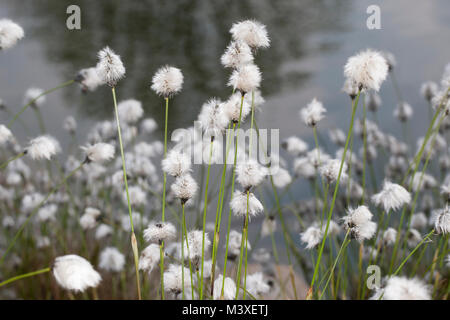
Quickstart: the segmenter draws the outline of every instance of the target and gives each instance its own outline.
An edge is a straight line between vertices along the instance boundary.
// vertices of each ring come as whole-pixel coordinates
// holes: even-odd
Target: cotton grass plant
[[[322,120],[328,116],[326,108],[318,96],[299,103],[299,125],[312,129],[313,147],[309,147],[305,137],[291,136],[281,142],[286,154],[274,154],[258,128],[258,112],[264,112],[263,75],[264,65],[258,66],[254,57],[270,47],[269,33],[264,25],[253,19],[232,24],[230,42],[219,59],[230,75],[222,91],[199,106],[198,125],[173,134],[169,142],[169,102],[183,88],[184,78],[181,69],[167,65],[158,69],[151,80],[151,89],[164,99],[164,120],[144,118],[144,103],[133,98],[117,101],[116,92],[119,81],[124,82],[126,70],[120,56],[108,47],[99,51],[97,66],[80,69],[74,79],[49,90],[31,88],[26,92],[24,106],[5,124],[0,124],[0,214],[2,233],[0,244],[0,292],[9,287],[17,298],[88,299],[260,299],[448,299],[449,279],[448,261],[450,222],[448,203],[450,199],[450,161],[447,151],[450,73],[445,71],[440,83],[427,81],[420,89],[430,116],[428,128],[415,147],[406,126],[415,113],[405,101],[394,73],[397,63],[392,54],[371,49],[361,51],[350,57],[344,66],[343,92],[351,99],[347,129],[331,128],[329,134],[333,147],[323,142]],[[45,95],[75,82],[86,95],[106,84],[111,88],[115,117],[97,123],[87,132],[84,145],[63,154],[59,141],[44,129]],[[391,113],[406,128],[400,139],[385,131],[377,118],[377,110],[386,106],[382,101],[388,76],[397,97],[397,106]],[[23,147],[15,137],[13,125],[29,106],[35,110],[43,132]],[[0,50],[10,50],[24,35],[23,30],[9,19],[0,21]],[[380,286],[368,289],[366,268],[370,265],[379,265],[383,278]],[[71,116],[64,121],[63,128],[77,146],[77,121]],[[164,141],[158,141],[152,134],[164,124]],[[308,194],[298,194],[302,184],[310,189]],[[202,164],[192,161],[200,155]]]

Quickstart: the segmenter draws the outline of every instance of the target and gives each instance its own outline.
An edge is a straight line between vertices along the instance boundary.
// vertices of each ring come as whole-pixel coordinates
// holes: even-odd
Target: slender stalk
[[[6,168],[10,163],[24,156],[25,154],[25,152],[22,152],[12,157],[2,164],[0,166],[0,170],[2,170]]]
[[[182,274],[182,297],[183,301],[185,299],[184,274],[184,248],[183,241],[184,229],[182,225],[181,236],[181,256]],[[183,201],[181,205],[182,207],[182,219],[184,222],[185,218],[185,205]]]
[[[8,124],[7,127],[10,128],[23,112],[30,106],[36,102],[39,98],[56,90],[67,86],[72,84],[76,81],[74,80],[70,80],[68,81],[63,83],[51,89],[45,91],[33,99],[31,100],[21,108],[21,109],[13,118]]]
[[[323,295],[326,291],[328,284],[330,281],[334,273],[334,269],[335,269],[338,262],[341,254],[343,250],[345,250],[350,242],[350,240],[347,240],[349,232],[349,230],[348,230],[345,235],[344,239],[333,264],[330,274],[326,283],[323,289],[322,288],[322,293],[319,298],[319,300],[321,299]]]
[[[199,292],[199,299],[202,300],[203,298],[203,286],[204,262],[204,258],[205,254],[204,250],[205,244],[205,238],[206,216],[207,209],[208,193],[209,179],[210,175],[211,163],[213,149],[213,145],[214,137],[211,137],[210,147],[210,151],[208,165],[206,183],[205,192],[204,199],[205,197],[204,204],[203,221],[202,242],[202,249],[201,270],[201,274]]]
[[[22,279],[44,273],[48,272],[52,269],[49,267],[42,269],[28,273],[16,276],[6,280],[2,282],[0,282],[0,287],[16,281]]]
[[[367,147],[367,138],[366,117],[366,106],[365,99],[363,99],[363,163],[362,184],[362,192],[361,205],[364,204],[366,187],[366,177]]]
[[[237,158],[238,145],[239,131],[241,123],[243,103],[245,94],[242,94],[241,98],[240,111],[237,127],[238,131],[236,133],[235,145],[235,149],[232,173],[231,188],[230,202],[232,201],[234,192],[236,170]],[[228,257],[229,239],[229,235],[231,227],[231,219],[232,211],[230,207],[229,210],[228,221],[227,232],[224,263],[224,269],[223,273],[222,286],[220,298],[223,299],[224,291],[224,285],[226,274]]]
[[[355,115],[358,104],[361,91],[358,91],[358,93],[354,103],[352,113],[350,125],[347,135],[346,143],[344,149],[341,161],[338,177],[335,188],[332,201],[330,207],[325,230],[321,245],[319,251],[318,258],[315,267],[313,276],[310,287],[310,294],[309,299],[313,298],[312,297],[313,288],[316,278],[318,274],[319,267],[322,256],[325,243],[327,236],[329,226],[331,219],[334,206],[336,199],[343,166],[350,139],[352,135]]]
[[[127,174],[124,153],[124,151],[121,134],[120,121],[118,111],[117,102],[116,98],[115,87],[112,87],[112,91],[114,106],[116,120],[118,133],[119,143],[121,154],[124,181],[127,199],[128,208],[130,220],[131,230],[131,242],[134,259],[136,276],[136,280],[138,295],[139,300],[141,300],[140,279],[139,272],[139,260],[137,244],[134,229],[130,199],[127,178]]]

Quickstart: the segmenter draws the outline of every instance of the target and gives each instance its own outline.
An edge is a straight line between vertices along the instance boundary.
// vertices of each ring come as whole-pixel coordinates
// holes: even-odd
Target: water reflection
[[[267,25],[272,42],[271,48],[259,54],[255,62],[262,66],[264,80],[262,89],[265,96],[286,90],[298,89],[311,74],[298,69],[282,68],[283,64],[297,60],[312,50],[307,41],[310,35],[319,31],[340,29],[342,18],[348,9],[349,2],[320,0],[309,1],[279,0],[238,1],[220,0],[212,2],[207,0],[159,1],[154,0],[134,1],[44,0],[40,1],[8,1],[15,16],[26,17],[27,37],[40,40],[49,62],[60,69],[65,78],[70,78],[81,68],[92,66],[96,63],[96,52],[107,44],[121,55],[127,70],[127,78],[119,84],[118,92],[120,99],[133,97],[142,101],[147,114],[162,120],[162,102],[149,89],[151,78],[156,69],[163,64],[172,64],[181,68],[185,76],[185,84],[182,92],[171,106],[170,129],[189,126],[196,117],[201,104],[210,96],[226,97],[229,90],[225,88],[228,73],[220,64],[219,58],[230,39],[228,31],[232,23],[241,19],[255,17]],[[83,96],[76,90],[66,90],[66,101],[69,106],[80,106],[85,116],[102,118],[111,116],[110,94],[109,90],[100,90]],[[70,31],[65,27],[66,9],[69,4],[80,5],[82,13],[82,30]],[[321,44],[317,50],[333,50],[337,46],[330,41]]]

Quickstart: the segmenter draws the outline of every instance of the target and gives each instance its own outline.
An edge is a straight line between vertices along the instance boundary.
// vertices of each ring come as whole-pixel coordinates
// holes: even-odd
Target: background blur
[[[95,66],[97,51],[107,45],[121,55],[127,70],[126,79],[120,82],[118,89],[118,100],[133,98],[141,100],[147,114],[162,124],[163,118],[162,101],[149,88],[153,74],[162,64],[171,64],[181,68],[185,76],[185,85],[180,95],[170,104],[169,130],[192,125],[203,102],[213,95],[226,99],[229,92],[226,82],[230,72],[220,66],[220,57],[230,39],[229,30],[233,22],[248,18],[254,18],[266,24],[272,41],[270,49],[259,52],[256,62],[263,72],[262,92],[267,101],[258,117],[260,128],[280,128],[281,138],[295,134],[312,143],[312,133],[299,121],[298,110],[316,96],[328,108],[327,119],[319,126],[319,132],[335,126],[347,129],[349,110],[348,97],[340,91],[343,83],[342,68],[348,57],[357,51],[368,47],[391,51],[399,61],[396,73],[404,98],[414,107],[413,136],[424,134],[426,122],[420,120],[427,116],[426,105],[419,93],[420,84],[426,80],[439,80],[444,66],[450,61],[450,2],[446,0],[412,1],[406,0],[389,1],[285,0],[214,0],[146,1],[28,0],[1,0],[0,5],[0,16],[12,19],[24,27],[26,37],[14,48],[0,54],[0,97],[12,111],[17,111],[23,103],[24,91],[32,86],[48,89],[73,77],[80,68]],[[103,88],[84,96],[74,85],[46,96],[48,101],[42,110],[47,130],[63,142],[70,137],[61,129],[63,118],[72,114],[79,122],[78,140],[83,141],[86,130],[95,121],[112,117],[110,91]],[[381,95],[384,102],[379,114],[384,129],[401,137],[401,128],[392,113],[397,100],[389,80],[383,84]],[[18,121],[15,125],[14,132],[21,142],[40,133],[33,112],[25,112],[21,119],[31,128],[27,135]],[[66,25],[66,7],[74,3],[81,7],[81,30],[67,30]],[[381,6],[381,30],[368,30],[366,26],[366,9],[371,3]],[[10,117],[3,112],[0,116],[3,123]]]

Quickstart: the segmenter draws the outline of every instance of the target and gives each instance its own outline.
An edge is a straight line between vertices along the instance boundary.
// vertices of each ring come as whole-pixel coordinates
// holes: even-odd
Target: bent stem
[[[25,152],[22,152],[18,154],[7,160],[7,161],[0,165],[0,170],[2,170],[6,168],[10,163],[24,156],[25,154]]]
[[[347,135],[346,143],[344,149],[341,161],[338,177],[336,183],[332,201],[330,207],[327,219],[327,222],[324,234],[320,248],[314,271],[313,277],[311,283],[310,288],[307,299],[312,299],[313,288],[318,272],[325,244],[334,206],[336,199],[343,166],[345,159],[350,139],[352,135],[355,115],[359,100],[361,90],[359,90],[354,104],[352,109],[352,113],[350,125]]]
[[[13,118],[8,124],[7,127],[10,128],[23,112],[30,106],[36,102],[39,98],[56,90],[70,85],[74,83],[76,81],[72,79],[57,86],[51,89],[45,91],[33,99],[31,100],[21,108],[21,109]]]
[[[28,273],[16,276],[6,280],[0,283],[0,287],[16,281],[22,279],[34,276],[40,274],[45,273],[51,271],[51,268],[49,267],[42,269]]]
[[[115,87],[112,87],[112,91],[114,106],[116,120],[118,133],[119,143],[121,154],[122,165],[123,171],[124,181],[127,199],[127,202],[130,220],[131,230],[131,242],[134,259],[136,276],[136,280],[138,295],[139,300],[141,300],[140,279],[139,272],[138,264],[139,266],[139,260],[138,251],[132,216],[132,212],[129,193],[127,178],[127,174],[124,154],[124,150],[122,141],[120,123],[118,112],[116,96]]]

